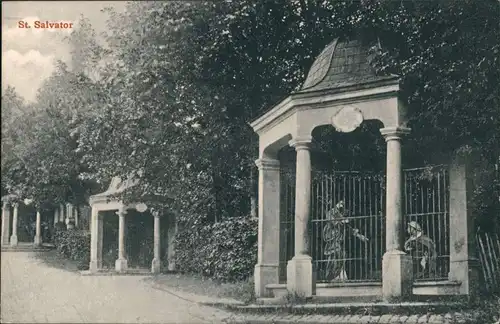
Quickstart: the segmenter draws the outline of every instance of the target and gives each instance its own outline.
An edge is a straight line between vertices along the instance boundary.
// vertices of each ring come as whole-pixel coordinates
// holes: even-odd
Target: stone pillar
[[[402,137],[410,132],[410,129],[401,127],[390,127],[379,130],[386,140],[387,146],[386,194],[386,251],[383,257],[382,273],[383,289],[383,296],[386,301],[396,301],[406,299],[412,295],[413,285],[413,272],[412,257],[404,252],[404,238],[405,233],[404,224],[404,217],[402,209],[402,174],[401,151],[401,141]]]
[[[79,211],[77,206],[74,206],[73,209],[73,215],[74,223],[75,227],[78,227],[79,219]]]
[[[280,167],[279,160],[261,158],[255,162],[259,170],[258,195],[258,259],[254,270],[255,290],[256,297],[260,298],[269,296],[269,292],[264,288],[269,284],[279,284],[279,243],[280,223],[279,219],[280,215]]]
[[[106,215],[99,213],[97,219],[96,223],[97,229],[97,235],[98,233],[97,240],[98,247],[97,252],[97,260],[99,260],[99,267],[102,268],[103,251],[103,247],[104,227],[104,216]]]
[[[37,211],[36,214],[36,230],[34,240],[34,244],[35,246],[39,246],[42,244],[41,225],[41,215],[40,211]]]
[[[472,191],[472,180],[467,172],[467,162],[465,158],[463,159],[456,157],[451,164],[449,177],[450,185],[450,248],[450,264],[449,281],[461,282],[460,293],[473,298],[477,293],[479,273],[479,264],[476,252],[475,229],[473,221],[473,217],[467,194]]]
[[[2,208],[2,225],[1,240],[1,244],[3,245],[7,245],[9,244],[10,234],[10,207],[8,203],[4,201]]]
[[[59,222],[63,222],[64,224],[65,220],[65,209],[63,204],[60,204],[59,211]]]
[[[59,210],[57,207],[54,211],[54,227],[59,221]]]
[[[127,269],[127,261],[125,251],[125,219],[126,211],[124,207],[122,207],[115,213],[119,216],[118,245],[118,258],[115,263],[115,270],[118,272],[125,272]]]
[[[17,230],[18,224],[18,208],[19,204],[17,202],[13,204],[14,209],[13,211],[12,230],[12,234],[10,238],[10,245],[13,246],[17,246],[18,244]]]
[[[94,273],[99,271],[102,267],[102,248],[103,222],[102,218],[99,214],[98,209],[94,206],[92,206],[91,219],[91,255],[89,267],[89,271]]]
[[[310,150],[311,136],[304,138],[298,138],[290,141],[290,145],[296,149],[297,156],[296,169],[295,227],[295,253],[293,258],[287,263],[287,290],[295,295],[307,298],[312,296],[315,289],[312,259],[309,253],[309,230],[308,232],[311,202],[311,163]]]
[[[160,273],[161,269],[160,248],[160,219],[159,212],[157,211],[153,211],[154,223],[154,257],[152,261],[152,265],[151,272],[155,274],[156,274]]]
[[[66,206],[66,217],[65,222],[67,226],[67,229],[72,229],[74,228],[73,209],[73,205],[69,203],[67,203]]]

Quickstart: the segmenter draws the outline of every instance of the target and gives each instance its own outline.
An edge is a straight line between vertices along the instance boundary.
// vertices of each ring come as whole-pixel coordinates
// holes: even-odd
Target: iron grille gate
[[[385,250],[385,175],[363,172],[331,172],[315,170],[312,175],[312,188],[311,215],[309,227],[310,251],[315,269],[317,282],[344,281],[381,281],[382,256]],[[404,205],[406,236],[405,249],[414,257],[414,272],[416,280],[433,280],[446,279],[449,271],[449,255],[448,170],[443,166],[404,170]],[[295,175],[294,169],[282,169],[281,174],[280,256],[280,282],[286,282],[286,263],[294,256]]]

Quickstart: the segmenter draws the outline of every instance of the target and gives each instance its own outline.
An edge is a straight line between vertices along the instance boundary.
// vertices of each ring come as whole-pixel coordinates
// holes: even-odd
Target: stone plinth
[[[155,274],[159,274],[161,271],[161,261],[158,259],[154,258],[152,261],[151,272]]]
[[[412,257],[401,251],[394,250],[396,251],[389,251],[384,254],[382,263],[383,275],[383,284],[382,288],[383,296],[386,301],[395,301],[408,299],[412,296],[413,286],[413,264]]]
[[[279,282],[279,265],[277,264],[272,265],[256,264],[254,271],[254,280],[256,284],[255,289],[256,287],[256,295],[263,297],[270,297],[270,292],[266,288],[267,285],[272,284]]]
[[[313,273],[312,258],[307,255],[296,255],[288,262],[287,267],[287,288],[288,292],[296,296],[306,298],[312,297],[315,283],[313,279]]]
[[[123,258],[120,258],[115,261],[115,270],[118,272],[123,272],[127,271],[128,267],[128,264],[127,259]]]

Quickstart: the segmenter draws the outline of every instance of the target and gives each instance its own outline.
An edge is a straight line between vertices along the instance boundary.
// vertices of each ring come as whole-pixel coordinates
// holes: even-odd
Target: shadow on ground
[[[69,260],[59,255],[56,250],[50,250],[52,251],[36,252],[34,253],[33,258],[40,261],[49,267],[67,271],[74,272],[78,272],[79,270],[77,266],[77,262],[75,261]]]
[[[253,294],[254,288],[252,280],[230,283],[223,283],[201,277],[202,276],[183,274],[163,274],[154,277],[146,278],[144,280],[166,289],[170,288],[176,290],[192,294],[210,297],[213,298],[227,298],[236,300],[245,303],[253,301]]]

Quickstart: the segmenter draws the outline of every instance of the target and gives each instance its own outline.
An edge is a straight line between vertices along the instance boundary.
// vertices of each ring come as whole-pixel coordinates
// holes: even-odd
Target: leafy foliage
[[[69,260],[77,261],[79,269],[84,270],[88,269],[89,264],[90,260],[90,235],[87,231],[71,230],[65,230],[65,226],[62,228],[58,228],[54,233],[54,243],[59,254],[66,258],[71,259]]]
[[[443,163],[451,152],[478,155],[491,165],[500,155],[500,59],[500,4],[497,0],[427,1],[347,0],[341,1],[288,0],[129,2],[124,13],[109,11],[108,31],[104,45],[98,43],[88,20],[84,19],[68,40],[73,49],[71,68],[60,63],[53,76],[43,85],[34,104],[26,104],[9,88],[2,97],[2,136],[2,179],[2,192],[30,197],[39,205],[69,201],[82,202],[113,176],[134,177],[139,183],[122,195],[125,201],[140,200],[155,208],[174,210],[186,228],[179,240],[187,249],[179,254],[188,271],[195,271],[193,260],[205,259],[204,274],[232,278],[235,272],[213,258],[220,253],[223,258],[232,253],[254,260],[251,251],[230,252],[213,237],[228,237],[228,231],[213,221],[229,224],[231,217],[248,214],[256,172],[253,163],[257,153],[257,140],[247,122],[301,86],[310,65],[323,48],[336,37],[357,34],[378,38],[382,45],[373,64],[380,71],[401,75],[402,100],[407,104],[413,131],[405,145],[405,156],[412,164]],[[378,168],[380,161],[367,159],[371,156],[384,157],[385,144],[376,130],[381,125],[366,125],[346,141],[337,141],[340,135],[327,130],[317,130],[320,146],[333,164],[347,168]],[[474,198],[478,217],[500,217],[489,200],[491,177],[485,176]],[[360,163],[340,162],[348,159],[364,161]],[[244,274],[249,265],[244,261],[241,266]],[[242,234],[244,225],[235,225]]]
[[[223,281],[235,281],[244,280],[248,278],[252,275],[254,266],[257,260],[256,250],[257,238],[257,222],[254,218],[243,217],[229,219],[224,221],[205,226],[203,228],[195,227],[186,228],[179,232],[176,238],[176,264],[181,272],[197,273],[201,275]]]

